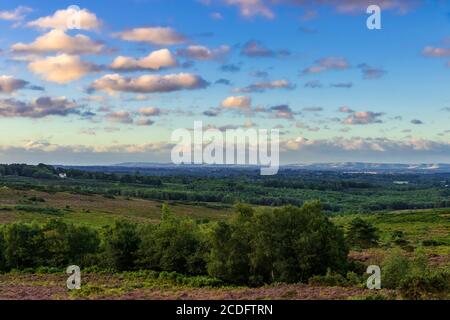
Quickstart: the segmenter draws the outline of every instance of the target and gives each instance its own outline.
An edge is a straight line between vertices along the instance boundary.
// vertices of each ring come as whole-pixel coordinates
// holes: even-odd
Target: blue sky
[[[381,162],[450,162],[450,6],[447,1],[359,0],[279,0],[204,0],[120,1],[11,1],[0,4],[0,162],[87,164],[108,164],[126,161],[170,161],[170,134],[176,128],[192,128],[194,121],[203,121],[204,125],[224,130],[228,128],[279,128],[281,133],[281,163],[352,161]],[[378,4],[382,10],[382,30],[369,30],[366,26],[368,4]],[[82,8],[81,29],[68,30],[64,18],[71,17],[70,5]]]

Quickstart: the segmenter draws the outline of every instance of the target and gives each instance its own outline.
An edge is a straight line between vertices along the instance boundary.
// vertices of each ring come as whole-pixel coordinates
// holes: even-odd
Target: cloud
[[[221,104],[222,107],[228,109],[247,109],[251,107],[251,104],[252,100],[250,97],[246,96],[230,96],[223,100]]]
[[[220,110],[217,108],[216,108],[209,110],[205,111],[202,113],[204,116],[211,117],[215,117],[219,115],[220,114]]]
[[[144,116],[157,116],[161,115],[162,112],[160,108],[154,107],[147,107],[139,109],[139,113]]]
[[[107,120],[113,122],[125,124],[130,124],[134,122],[130,113],[126,111],[115,111],[117,112],[112,112],[106,115]]]
[[[5,10],[0,11],[0,20],[12,21],[16,22],[24,20],[26,15],[31,12],[33,11],[32,8],[24,6],[19,6],[13,10],[9,11]]]
[[[424,163],[429,162],[431,157],[437,161],[444,163],[450,162],[450,143],[430,140],[413,138],[402,140],[396,140],[385,138],[372,138],[354,137],[350,138],[338,137],[316,140],[305,137],[300,137],[293,139],[288,139],[280,141],[280,160],[283,164],[292,163],[300,163],[317,162],[317,158],[324,162],[362,161],[381,162],[401,162],[416,163]],[[90,164],[112,164],[132,160],[139,161],[170,162],[170,152],[175,145],[169,143],[161,142],[138,144],[122,144],[116,143],[104,146],[75,145],[61,145],[42,140],[30,140],[19,146],[0,145],[0,150],[4,162],[27,163],[61,163],[85,165]],[[119,128],[110,128],[116,130]]]
[[[274,114],[275,118],[280,119],[293,119],[294,115],[294,113],[291,108],[287,105],[278,105],[276,106],[272,106],[270,109],[270,111],[274,112]]]
[[[302,122],[297,122],[296,125],[297,128],[303,129],[311,132],[315,132],[320,131],[320,128],[318,127],[312,127]]]
[[[415,125],[420,125],[424,124],[424,122],[418,119],[415,119],[411,120],[411,123]]]
[[[80,24],[75,27],[82,30],[97,30],[101,27],[101,22],[94,13],[91,12],[86,9],[77,9],[74,7],[70,7],[62,10],[58,10],[51,16],[42,17],[36,20],[27,23],[27,26],[46,30],[51,29],[66,30],[71,28],[70,22],[73,21]]]
[[[424,56],[433,57],[439,57],[437,58],[444,57],[450,57],[450,48],[441,48],[428,46],[424,48],[422,53],[423,53]]]
[[[365,111],[363,112],[355,112],[348,116],[343,122],[344,124],[355,125],[364,125],[369,124],[380,123],[384,122],[378,118],[384,115],[384,113],[377,113],[369,111]]]
[[[323,108],[321,107],[306,107],[302,109],[305,112],[319,112],[323,111]]]
[[[261,42],[255,40],[251,40],[244,44],[244,45],[241,50],[241,55],[242,55],[253,58],[262,57],[278,57],[289,56],[290,52],[287,50],[283,50],[275,51],[264,46]]]
[[[353,83],[351,82],[345,82],[343,83],[334,83],[330,84],[331,87],[338,88],[351,88],[353,87]]]
[[[375,68],[370,66],[366,64],[361,64],[357,67],[362,71],[363,75],[363,78],[367,80],[377,79],[380,78],[385,75],[386,71],[380,68]]]
[[[275,81],[265,82],[259,82],[248,86],[243,88],[237,88],[233,89],[233,92],[240,93],[265,92],[264,91],[268,90],[281,89],[293,89],[296,87],[287,80],[273,80]]]
[[[108,92],[126,92],[143,93],[170,92],[182,90],[188,90],[199,89],[207,87],[210,84],[199,76],[187,73],[177,73],[179,74],[157,75],[144,75],[136,78],[124,77],[118,74],[108,74],[90,84],[90,90],[100,90]]]
[[[275,15],[268,5],[266,0],[225,0],[225,4],[237,6],[241,15],[248,18],[255,16],[262,16],[266,18],[272,19]]]
[[[51,52],[55,52],[71,54],[98,54],[104,52],[104,45],[98,42],[94,42],[87,36],[79,34],[72,37],[68,35],[62,30],[53,30],[39,37],[33,42],[29,44],[19,43],[14,44],[11,48],[14,53],[24,53],[39,54]]]
[[[150,126],[154,124],[155,122],[150,119],[141,118],[136,121],[136,124],[139,126]]]
[[[156,45],[172,45],[181,44],[186,41],[186,37],[180,34],[172,28],[164,27],[149,27],[147,28],[137,28],[113,34],[114,36],[118,37],[123,40],[128,41],[139,42],[143,42]]]
[[[268,77],[269,73],[265,71],[260,70],[256,70],[251,72],[250,71],[250,76],[258,78],[263,78]]]
[[[78,80],[87,74],[100,71],[99,67],[91,63],[82,61],[79,56],[63,54],[60,55],[36,60],[29,63],[28,67],[31,72],[41,75],[47,81],[63,84]]]
[[[276,5],[291,5],[299,6],[306,10],[311,11],[311,8],[317,8],[318,5],[321,6],[331,7],[337,12],[341,14],[364,14],[369,5],[374,4],[372,0],[297,0],[221,0],[226,4],[232,6],[236,6],[242,16],[249,18],[256,16],[261,16],[272,20],[275,16],[273,8]],[[421,0],[380,0],[375,3],[380,6],[383,10],[391,10],[401,14],[406,14],[421,3]],[[208,5],[212,2],[210,1],[202,1]]]
[[[339,57],[325,57],[327,58],[323,58],[316,61],[315,65],[311,66],[307,68],[302,71],[302,74],[315,74],[327,71],[334,70],[345,70],[350,68],[350,65],[345,58]]]
[[[223,59],[230,51],[230,46],[223,45],[215,49],[210,49],[204,46],[196,45],[192,45],[185,48],[181,48],[177,50],[177,55],[186,58],[196,60],[214,60]]]
[[[116,58],[110,66],[110,68],[114,70],[127,71],[150,70],[154,70],[156,71],[165,68],[175,67],[178,65],[177,61],[168,49],[162,49],[160,50],[154,51],[144,58],[136,59],[130,57],[120,56]]]
[[[334,7],[337,12],[343,14],[347,14],[366,13],[367,6],[374,4],[374,1],[370,0],[323,0],[319,3],[323,5]],[[405,14],[417,6],[421,2],[416,0],[380,0],[375,2],[384,10],[392,10],[397,12],[401,14]],[[301,5],[314,5],[316,1],[314,0],[293,0],[294,3]]]
[[[219,12],[214,12],[210,14],[210,17],[215,20],[223,20],[223,15]]]
[[[299,138],[282,141],[280,148],[282,152],[296,152],[300,151],[304,157],[327,159],[326,161],[330,161],[329,155],[333,155],[333,161],[340,159],[354,159],[351,161],[361,161],[358,159],[377,159],[376,155],[382,156],[383,160],[387,157],[394,159],[409,159],[409,161],[416,157],[428,160],[430,155],[439,155],[449,160],[450,143],[446,142],[439,142],[422,139],[396,140],[385,138],[369,138],[355,137],[349,138],[337,137],[329,139],[322,139],[314,140],[303,137],[297,137]]]
[[[237,72],[241,69],[239,65],[233,64],[225,64],[220,67],[221,71],[228,72]]]
[[[217,80],[216,79],[215,84],[231,85],[231,81],[227,79],[222,78]]]
[[[346,106],[343,106],[339,108],[338,111],[338,112],[345,113],[354,113],[355,111],[350,108]]]
[[[11,76],[2,75],[1,77],[0,75],[0,94],[6,93],[9,94],[15,91],[26,88],[28,86],[29,82],[26,81],[21,79],[17,79]]]
[[[51,116],[66,116],[72,114],[81,114],[80,110],[81,106],[72,101],[69,100],[65,97],[40,97],[29,103],[11,99],[6,99],[0,100],[0,117],[8,118],[15,117],[40,118]]]
[[[313,80],[306,82],[304,85],[304,87],[309,88],[321,88],[323,87],[322,83],[318,80]]]

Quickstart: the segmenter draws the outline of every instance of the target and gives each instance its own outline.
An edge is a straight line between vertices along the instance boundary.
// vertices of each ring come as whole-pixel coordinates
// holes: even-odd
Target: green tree
[[[3,229],[0,227],[0,271],[6,271],[6,267],[5,250],[5,242],[3,233]]]
[[[31,268],[42,265],[42,254],[43,234],[37,224],[32,224],[16,223],[7,226],[4,232],[5,244],[5,259],[8,267],[18,269]]]
[[[122,220],[116,222],[114,226],[106,229],[104,235],[104,252],[106,256],[106,263],[110,266],[118,270],[130,270],[134,269],[138,249],[141,241],[137,231],[136,225]]]
[[[363,249],[377,246],[379,240],[378,233],[378,229],[369,222],[357,217],[351,221],[347,232],[346,239],[347,243],[352,247],[360,248]]]
[[[164,271],[174,271],[187,274],[204,274],[206,269],[205,264],[206,247],[201,234],[198,224],[192,219],[173,215],[167,205],[163,205],[162,212],[162,219],[159,225],[146,227],[142,230],[142,242],[139,249],[139,265],[142,267]]]
[[[342,231],[332,224],[321,212],[321,206],[319,202],[315,201],[307,203],[301,208],[289,206],[273,210],[259,210],[255,212],[247,207],[236,207],[237,211],[230,221],[218,223],[212,234],[211,252],[208,269],[210,275],[228,282],[255,285],[274,282],[294,282],[305,281],[310,277],[317,274],[325,274],[328,269],[338,272],[345,272],[347,265],[347,251]]]

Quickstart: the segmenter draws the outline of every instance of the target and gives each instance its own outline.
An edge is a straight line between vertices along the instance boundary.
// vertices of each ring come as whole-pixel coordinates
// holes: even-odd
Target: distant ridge
[[[450,172],[450,164],[439,163],[429,164],[424,163],[418,164],[386,163],[345,162],[337,162],[333,163],[323,163],[301,164],[292,164],[280,166],[283,169],[294,169],[318,171],[332,171],[368,173],[373,172],[375,173],[380,172],[406,172],[416,173],[420,172],[424,173],[443,172]],[[176,165],[169,163],[126,162],[113,165],[115,167],[138,168],[169,168],[173,167],[180,168],[198,167],[221,168],[227,167],[234,168],[243,168],[247,167],[251,168],[256,166],[248,166],[242,165],[238,166],[226,165]]]

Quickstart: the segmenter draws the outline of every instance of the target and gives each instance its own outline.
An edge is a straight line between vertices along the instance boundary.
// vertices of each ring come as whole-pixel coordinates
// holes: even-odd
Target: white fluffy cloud
[[[179,74],[157,75],[144,75],[136,78],[124,77],[118,74],[110,74],[106,75],[92,83],[90,87],[91,90],[100,90],[108,92],[127,92],[144,93],[167,92],[171,92],[181,90],[188,90],[204,88],[209,84],[199,76],[187,73],[177,73]]]
[[[382,123],[382,119],[378,119],[384,114],[382,113],[377,113],[369,111],[365,111],[363,112],[355,112],[349,115],[343,122],[344,124],[357,125],[361,125],[377,123]]]
[[[437,58],[444,57],[450,57],[450,48],[447,48],[435,47],[428,46],[423,49],[423,55],[430,57],[439,57]]]
[[[45,80],[62,84],[77,80],[90,73],[99,71],[98,67],[91,63],[82,61],[79,56],[63,54],[36,60],[29,63],[28,67],[31,72],[41,75]]]
[[[222,58],[230,52],[230,47],[225,45],[219,47],[214,49],[210,49],[204,46],[196,45],[193,45],[177,50],[177,55],[190,59],[197,60],[213,60]]]
[[[345,58],[339,57],[327,57],[316,61],[316,64],[313,65],[303,70],[303,74],[315,74],[331,70],[344,70],[350,68],[350,65]]]
[[[283,80],[277,80],[265,82],[259,82],[248,86],[243,88],[236,88],[232,91],[234,92],[241,93],[262,92],[267,91],[265,90],[284,89],[293,89],[295,85],[291,84],[288,80],[281,79]]]
[[[126,124],[130,124],[134,122],[130,113],[126,111],[117,111],[115,112],[109,113],[106,117],[109,121],[114,122],[116,122]]]
[[[14,53],[24,53],[39,54],[51,52],[55,52],[71,54],[100,54],[104,49],[104,45],[98,42],[93,41],[87,36],[79,34],[72,37],[68,35],[62,30],[53,30],[41,36],[40,36],[33,42],[29,44],[19,43],[14,44],[11,48]]]
[[[347,14],[364,13],[369,5],[374,4],[374,0],[289,0],[221,0],[226,4],[232,6],[236,6],[242,16],[247,17],[260,16],[271,19],[275,17],[273,6],[277,4],[292,5],[300,6],[306,9],[319,5],[331,7],[335,9],[338,13]],[[405,13],[409,11],[422,1],[419,0],[379,0],[375,3],[385,10],[393,10],[399,13]],[[213,1],[209,0],[203,0],[203,3],[212,5]]]
[[[13,10],[7,11],[9,10],[4,10],[0,11],[0,20],[13,21],[17,22],[23,20],[28,13],[32,12],[32,9],[28,7],[23,6],[19,6]]]
[[[53,29],[66,30],[74,27],[71,25],[72,21],[77,24],[77,29],[88,30],[95,30],[99,29],[101,25],[100,21],[95,14],[91,12],[86,9],[82,9],[78,10],[73,7],[68,8],[63,10],[57,10],[53,15],[39,18],[39,19],[29,22],[26,26],[32,27],[36,27],[40,29]]]
[[[136,59],[130,57],[120,56],[116,58],[110,66],[111,69],[116,70],[128,71],[145,70],[159,70],[165,68],[174,67],[178,65],[176,60],[168,49],[162,49],[155,51],[151,52],[147,57]]]
[[[144,116],[159,116],[161,113],[161,109],[156,107],[144,107],[146,108],[141,108],[139,111],[140,114]]]
[[[143,42],[158,45],[174,45],[183,43],[187,40],[185,37],[173,29],[166,27],[150,27],[146,28],[137,28],[113,34],[115,36],[126,41]]]
[[[228,109],[246,109],[251,107],[251,103],[252,101],[250,97],[246,96],[230,96],[223,100],[221,104],[222,107]]]

